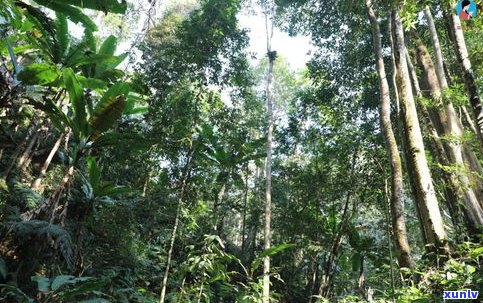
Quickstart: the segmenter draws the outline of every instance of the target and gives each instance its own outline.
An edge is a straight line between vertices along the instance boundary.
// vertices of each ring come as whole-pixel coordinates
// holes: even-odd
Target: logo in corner
[[[455,8],[458,15],[461,20],[469,20],[476,17],[478,13],[478,8],[475,2],[471,0],[462,0],[457,3]]]

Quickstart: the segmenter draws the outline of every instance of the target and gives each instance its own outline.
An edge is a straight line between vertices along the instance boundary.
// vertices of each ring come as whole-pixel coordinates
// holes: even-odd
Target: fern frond
[[[41,204],[45,201],[45,198],[34,191],[31,188],[24,185],[21,183],[17,182],[11,185],[10,191],[11,195],[19,204],[28,209],[32,209]]]
[[[32,220],[28,221],[24,221],[13,223],[11,226],[11,230],[15,235],[19,241],[32,241],[29,239],[34,238],[41,242],[50,243],[49,239],[53,240],[53,248],[58,250],[69,267],[72,267],[73,263],[73,243],[69,234],[65,229],[58,225],[52,224],[48,222],[39,220]]]

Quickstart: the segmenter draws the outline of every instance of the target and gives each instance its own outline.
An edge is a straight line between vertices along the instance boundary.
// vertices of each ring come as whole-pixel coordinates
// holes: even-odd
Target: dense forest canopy
[[[0,0],[0,302],[185,302],[294,303],[363,302],[434,303],[457,298],[479,303],[483,295],[483,22],[483,1],[283,0],[189,0],[177,1],[141,0]],[[290,65],[297,60],[283,51],[296,46],[276,44],[280,33],[310,38],[310,59],[301,70]],[[245,17],[254,15],[265,38],[262,55],[249,51],[253,33],[240,25]]]

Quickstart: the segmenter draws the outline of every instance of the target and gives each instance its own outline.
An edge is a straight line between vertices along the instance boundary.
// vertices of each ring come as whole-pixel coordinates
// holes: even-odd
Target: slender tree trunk
[[[432,244],[436,247],[430,249],[448,253],[449,249],[447,242],[447,237],[432,180],[425,153],[425,150],[414,99],[406,58],[406,50],[403,27],[399,16],[397,12],[393,12],[394,26],[395,24],[396,59],[398,71],[398,88],[401,101],[403,121],[406,131],[406,139],[409,155],[409,166],[413,173],[415,188],[415,198],[419,208],[424,227],[426,231],[428,244]]]
[[[149,183],[151,178],[152,172],[150,169],[149,171],[144,182],[143,187],[142,193],[141,195],[142,197],[146,197],[147,192]]]
[[[165,303],[166,288],[168,280],[169,272],[171,265],[173,251],[176,238],[176,235],[179,224],[180,218],[180,214],[182,209],[182,205],[184,190],[184,185],[181,190],[180,195],[178,199],[178,203],[176,213],[175,220],[170,240],[170,244],[167,257],[166,266],[162,281],[160,299],[160,303]]]
[[[386,222],[387,230],[387,235],[388,249],[390,260],[390,270],[391,284],[391,288],[393,295],[395,292],[395,278],[393,262],[394,258],[393,257],[392,245],[391,224],[389,217],[389,212],[388,205],[391,205],[391,195],[389,192],[388,185],[388,181],[386,178],[385,183],[385,193],[384,210]],[[394,303],[396,299],[392,298],[392,302]]]
[[[242,242],[241,246],[242,256],[245,256],[245,247],[246,239],[245,235],[246,231],[246,225],[247,211],[248,199],[249,189],[248,187],[249,167],[247,162],[246,167],[245,183],[244,202],[243,212],[242,227]],[[245,260],[244,257],[243,260]]]
[[[470,128],[472,132],[476,135],[478,134],[478,132],[475,125],[473,120],[469,114],[467,109],[465,105],[461,105],[463,106],[460,106],[461,112],[462,110],[463,115],[468,127]]]
[[[481,99],[476,81],[476,80],[468,54],[463,31],[461,27],[459,16],[453,13],[454,4],[453,2],[446,13],[449,23],[450,38],[452,38],[457,59],[462,67],[464,83],[468,94],[469,100],[476,122],[476,127],[481,144],[483,145],[483,109]]]
[[[365,284],[365,280],[364,261],[364,256],[362,253],[360,256],[360,267],[359,274],[356,285],[356,288],[361,295],[362,295],[362,297],[366,298]]]
[[[366,0],[366,5],[370,22],[372,27],[373,42],[380,89],[380,104],[379,109],[381,126],[386,144],[386,148],[391,165],[391,214],[398,262],[400,267],[413,268],[415,264],[412,258],[409,243],[407,238],[407,234],[403,208],[403,178],[401,160],[391,122],[390,111],[390,95],[389,86],[386,75],[381,44],[381,34],[377,18],[372,8],[372,0]]]
[[[65,135],[64,133],[59,136],[59,137],[52,148],[49,154],[42,167],[39,175],[32,184],[32,189],[36,191],[38,190],[41,184],[41,180],[45,175],[52,160],[54,156],[58,150]]]
[[[266,174],[265,210],[264,242],[264,250],[268,250],[271,246],[271,172],[272,152],[273,130],[273,88],[273,67],[276,56],[276,52],[269,50],[268,54],[269,62],[266,91],[267,103],[267,121],[268,125],[267,142]],[[269,303],[270,279],[269,275],[270,273],[270,256],[265,256],[263,264],[263,303]]]
[[[270,27],[268,13],[265,14],[265,15],[267,42],[268,70],[266,84],[267,120],[267,124],[268,128],[267,133],[267,144],[266,149],[267,153],[265,171],[266,184],[265,193],[265,213],[264,236],[264,249],[266,250],[271,247],[271,192],[272,188],[271,179],[272,152],[273,130],[274,125],[273,118],[273,68],[277,53],[272,50],[271,43],[273,36],[273,21],[270,21]],[[270,299],[270,256],[265,256],[263,260],[263,278],[262,303],[269,303]]]
[[[40,133],[42,129],[42,126],[40,129],[36,131],[36,132],[30,140],[29,144],[28,145],[18,160],[18,164],[17,162],[18,167],[23,168],[30,157],[31,155],[32,150],[40,135]]]
[[[326,298],[330,294],[331,278],[333,277],[332,272],[336,265],[336,262],[342,242],[350,216],[348,208],[349,208],[350,200],[353,193],[348,191],[342,215],[342,219],[339,226],[337,234],[333,242],[329,257],[326,261],[322,271],[318,293],[319,296]]]
[[[165,303],[166,290],[172,259],[177,232],[179,225],[181,212],[182,210],[187,181],[189,175],[194,149],[191,147],[185,167],[184,166],[180,187],[180,192],[178,197],[178,201],[174,224],[170,240],[165,270],[161,286],[160,299],[160,303]]]

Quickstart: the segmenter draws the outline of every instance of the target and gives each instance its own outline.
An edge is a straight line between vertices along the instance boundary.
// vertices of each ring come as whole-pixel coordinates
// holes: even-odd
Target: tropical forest
[[[0,0],[0,303],[402,303],[483,302],[483,0]]]

